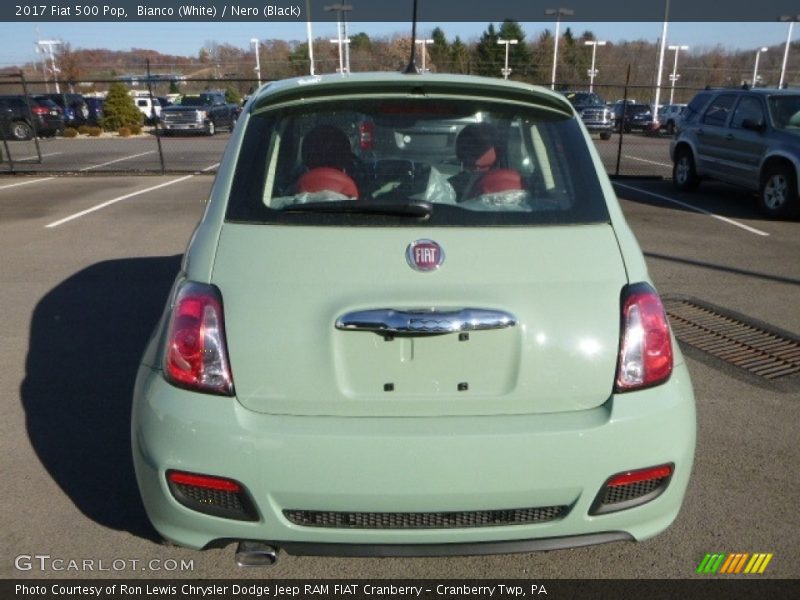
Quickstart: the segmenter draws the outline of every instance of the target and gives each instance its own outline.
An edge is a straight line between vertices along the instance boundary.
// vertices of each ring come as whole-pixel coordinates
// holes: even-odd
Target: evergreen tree
[[[226,101],[230,104],[234,104],[239,105],[242,103],[242,98],[238,91],[233,86],[229,85],[226,87],[225,94]]]
[[[129,93],[127,87],[121,82],[116,82],[111,84],[103,106],[103,116],[101,124],[106,131],[115,131],[124,126],[137,125],[141,125],[143,120],[143,115],[136,106],[133,98]]]
[[[499,37],[495,29],[494,24],[489,24],[488,28],[483,33],[475,49],[476,65],[475,70],[477,74],[496,77],[501,76],[500,69],[502,68],[504,59],[504,50],[498,45],[497,41]]]
[[[459,36],[456,37],[450,47],[450,57],[452,65],[451,71],[455,73],[466,74],[471,73],[470,65],[471,61],[469,48],[462,42]]]
[[[447,72],[453,70],[450,48],[443,30],[437,26],[433,31],[431,36],[433,43],[430,48],[429,53],[431,61],[438,72]]]

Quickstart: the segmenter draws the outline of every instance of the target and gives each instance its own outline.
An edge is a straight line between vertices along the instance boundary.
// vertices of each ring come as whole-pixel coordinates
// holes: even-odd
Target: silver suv
[[[798,195],[798,178],[800,174],[800,92],[795,90],[757,89],[702,90],[688,105],[679,126],[679,132],[670,144],[670,153],[673,163],[673,183],[680,190],[690,190],[696,188],[702,178],[714,179],[757,191],[759,208],[766,214],[775,218],[794,218],[800,216],[800,199]]]

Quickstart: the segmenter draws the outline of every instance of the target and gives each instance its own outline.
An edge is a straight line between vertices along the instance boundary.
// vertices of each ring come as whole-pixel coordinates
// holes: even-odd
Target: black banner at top
[[[412,0],[88,0],[11,0],[0,3],[0,21],[34,22],[38,21],[161,22],[315,22],[336,21],[339,11],[331,8],[344,6],[348,20],[355,22],[408,22],[412,16]],[[561,9],[560,19],[565,22],[658,22],[666,20],[674,22],[767,22],[781,20],[800,20],[800,3],[796,0],[653,0],[635,2],[623,0],[418,0],[418,22],[498,22],[508,19],[523,22],[541,22],[553,20],[555,11]]]

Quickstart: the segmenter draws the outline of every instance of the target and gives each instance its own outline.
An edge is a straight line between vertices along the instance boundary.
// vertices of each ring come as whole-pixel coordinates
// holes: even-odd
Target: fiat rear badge
[[[410,267],[416,270],[425,272],[437,270],[441,266],[445,259],[445,255],[444,251],[438,243],[429,239],[420,239],[409,244],[406,251],[406,258]]]

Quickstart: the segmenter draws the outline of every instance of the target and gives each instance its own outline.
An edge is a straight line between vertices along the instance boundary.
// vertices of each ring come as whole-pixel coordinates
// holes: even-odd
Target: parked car
[[[161,320],[145,349],[135,385],[131,434],[136,475],[149,518],[164,538],[193,549],[240,539],[237,560],[242,565],[273,563],[278,547],[293,553],[404,555],[525,551],[648,538],[666,529],[678,513],[689,480],[695,448],[695,408],[689,375],[634,236],[630,231],[593,144],[566,98],[547,89],[496,78],[434,74],[421,76],[386,72],[292,79],[262,87],[248,102],[225,152],[205,213],[193,235]],[[458,135],[438,134],[453,125]]]
[[[763,213],[775,218],[794,218],[800,216],[800,200],[798,196],[798,179],[800,175],[800,93],[796,90],[756,89],[703,90],[689,103],[678,134],[671,142],[670,153],[673,163],[673,182],[679,190],[695,189],[703,178],[723,181],[758,193],[758,204]]]
[[[151,125],[156,123],[160,120],[162,108],[160,101],[155,97],[149,95],[149,93],[131,92],[136,106],[143,115],[145,124]]]
[[[45,94],[34,95],[34,98],[45,98],[51,100],[61,108],[66,126],[75,128],[88,123],[89,113],[89,108],[84,98],[81,94],[71,93],[49,93]]]
[[[92,96],[88,96],[84,98],[88,108],[87,121],[89,125],[96,126],[100,125],[103,115],[104,98]]]
[[[679,103],[677,104],[667,104],[660,107],[658,113],[658,119],[659,128],[664,130],[668,134],[672,136],[675,132],[678,124],[687,105]]]
[[[183,95],[178,103],[166,107],[161,111],[163,131],[167,135],[177,132],[196,132],[211,136],[215,134],[218,129],[225,128],[232,131],[240,110],[239,105],[227,103],[224,92],[204,92],[200,94]]]
[[[614,105],[614,129],[618,132],[624,131],[626,134],[635,130],[642,131],[648,131],[652,126],[653,121],[652,110],[649,104],[638,104],[619,102]]]
[[[1,95],[0,100],[0,126],[3,138],[13,140],[30,140],[36,135],[43,137],[52,136],[62,133],[65,125],[63,116],[59,107],[46,99],[39,99],[18,95]]]
[[[562,93],[576,109],[587,129],[591,132],[598,132],[601,139],[605,140],[610,139],[614,126],[614,112],[606,108],[605,101],[596,93],[567,91]]]

